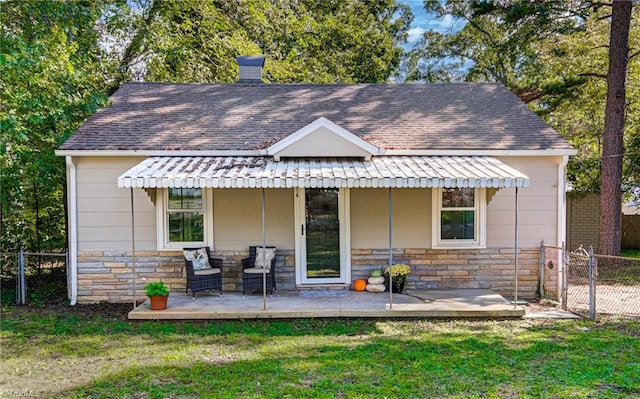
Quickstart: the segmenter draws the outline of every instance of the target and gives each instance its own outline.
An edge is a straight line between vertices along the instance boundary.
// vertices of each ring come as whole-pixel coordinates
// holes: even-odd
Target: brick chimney
[[[262,83],[262,71],[264,63],[264,57],[260,56],[239,56],[236,57],[239,67],[239,78],[238,83]]]

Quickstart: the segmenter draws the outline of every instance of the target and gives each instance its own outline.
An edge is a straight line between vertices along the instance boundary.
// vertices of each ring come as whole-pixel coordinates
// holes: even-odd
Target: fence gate
[[[640,259],[609,256],[594,254],[592,248],[588,251],[581,246],[577,250],[566,254],[565,259],[563,298],[563,308],[588,317],[593,320],[599,315],[603,315],[628,318],[640,318]]]
[[[592,258],[589,253],[581,245],[577,250],[566,253],[565,258],[565,272],[564,281],[565,287],[563,291],[563,307],[567,310],[589,317],[594,318],[593,313],[593,301],[591,300],[595,294],[595,281],[592,277],[594,273],[593,267],[596,266],[589,262]]]
[[[39,304],[64,302],[68,299],[67,286],[67,253],[36,253],[21,251],[17,253],[0,253],[0,299],[2,304],[23,304],[34,303]]]

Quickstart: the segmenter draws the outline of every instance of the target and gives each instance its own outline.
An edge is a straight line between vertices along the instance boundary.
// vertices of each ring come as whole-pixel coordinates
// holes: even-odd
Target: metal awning
[[[275,161],[269,157],[149,157],[118,177],[118,187],[124,188],[326,188],[418,188],[483,187],[487,188],[524,187],[529,186],[529,177],[493,157],[473,156],[378,156],[369,161],[361,159],[327,158],[291,158]]]

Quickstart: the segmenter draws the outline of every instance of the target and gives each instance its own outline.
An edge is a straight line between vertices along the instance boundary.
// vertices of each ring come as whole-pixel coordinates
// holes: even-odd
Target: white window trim
[[[166,204],[168,204],[168,189],[163,188],[157,198],[156,211],[157,239],[156,237],[157,246],[157,250],[181,250],[185,247],[209,246],[213,251],[213,237],[211,233],[213,225],[213,194],[211,189],[202,188],[203,196],[203,226],[204,232],[203,236],[204,240],[200,242],[177,242],[173,243],[169,242],[167,228],[167,213]]]
[[[447,249],[486,248],[486,188],[474,188],[474,236],[477,238],[473,240],[463,240],[441,239],[441,222],[442,200],[443,188],[434,188],[432,191],[432,248],[437,249]]]

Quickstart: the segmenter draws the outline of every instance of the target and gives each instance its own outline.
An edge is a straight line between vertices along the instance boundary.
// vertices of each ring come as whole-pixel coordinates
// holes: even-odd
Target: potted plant
[[[167,308],[167,302],[170,289],[162,281],[156,282],[150,283],[145,286],[146,294],[150,300],[150,310],[162,310]]]
[[[387,267],[384,272],[385,282],[385,286],[389,290],[390,280],[392,280],[392,284],[391,288],[393,293],[400,293],[403,291],[407,275],[410,273],[410,267],[405,264],[394,264],[390,266],[392,267]],[[389,275],[391,270],[391,279]]]

